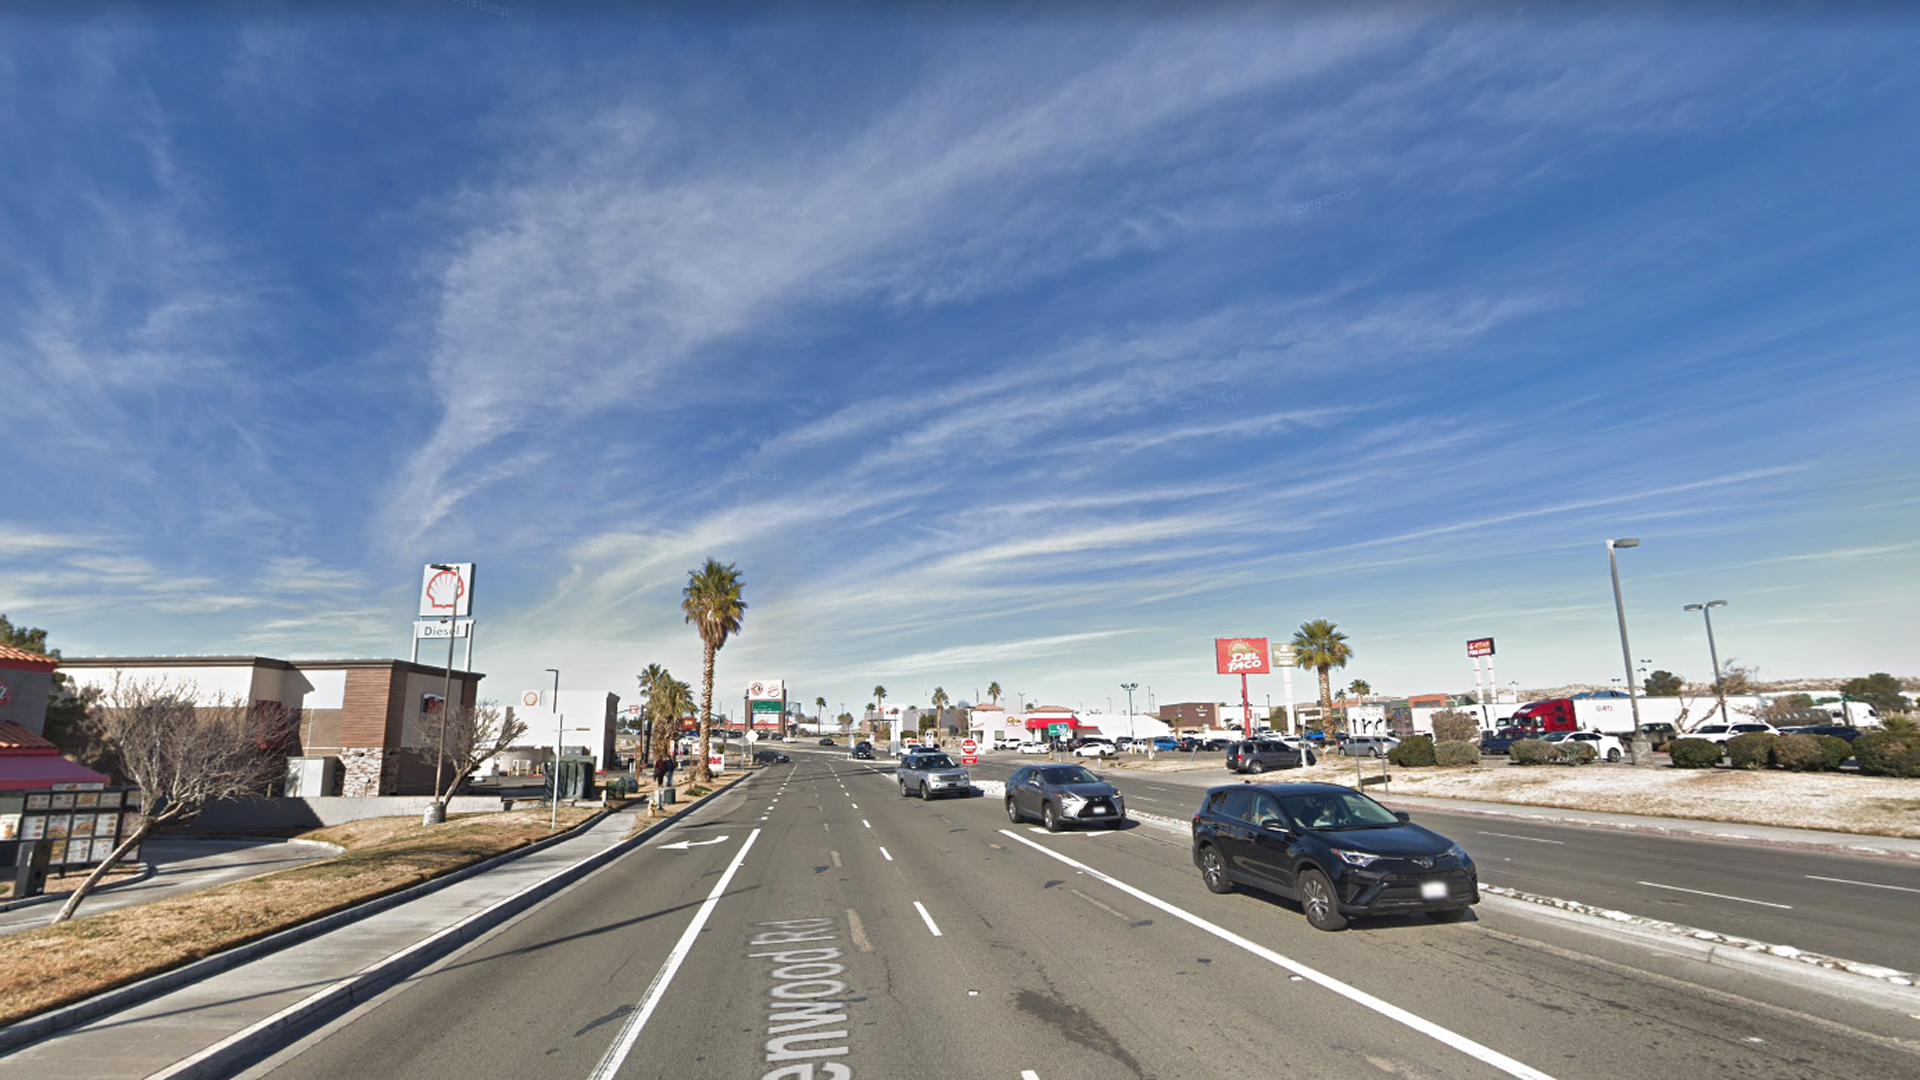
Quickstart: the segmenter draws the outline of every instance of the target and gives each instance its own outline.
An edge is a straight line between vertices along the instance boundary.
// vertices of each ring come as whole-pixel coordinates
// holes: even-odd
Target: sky
[[[1715,600],[1718,652],[1771,678],[1920,673],[1913,616],[1920,592],[1920,16],[1901,6],[1699,8],[1673,18],[1654,5],[1057,7],[609,6],[457,1],[406,5],[40,5],[0,15],[0,378],[8,463],[0,473],[0,610],[72,655],[407,656],[422,563],[475,562],[476,666],[505,701],[561,668],[564,688],[630,691],[649,662],[698,685],[700,642],[678,608],[688,572],[711,556],[739,568],[749,611],[716,670],[722,704],[753,679],[785,678],[792,696],[857,711],[880,683],[896,704],[984,694],[1094,709],[1179,701],[1238,699],[1236,681],[1214,673],[1212,639],[1335,621],[1356,653],[1335,679],[1411,694],[1472,687],[1467,638],[1494,636],[1501,686],[1603,685],[1623,672],[1604,541],[1639,538],[1619,559],[1636,664],[1710,678],[1698,601]],[[1255,703],[1283,696],[1273,675],[1251,679]]]

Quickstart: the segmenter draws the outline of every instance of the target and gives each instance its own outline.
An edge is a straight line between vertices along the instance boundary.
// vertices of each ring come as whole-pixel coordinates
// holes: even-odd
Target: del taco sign
[[[1216,638],[1217,673],[1222,674],[1270,674],[1268,642],[1266,638],[1246,637]]]

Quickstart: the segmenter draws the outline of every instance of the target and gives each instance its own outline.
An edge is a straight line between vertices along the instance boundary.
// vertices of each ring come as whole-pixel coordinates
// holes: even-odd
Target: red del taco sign
[[[1240,637],[1216,639],[1217,673],[1222,674],[1270,674],[1268,640],[1264,638]]]

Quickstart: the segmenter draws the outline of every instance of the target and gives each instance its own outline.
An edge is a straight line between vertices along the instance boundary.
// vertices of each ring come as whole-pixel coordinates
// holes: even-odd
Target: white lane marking
[[[1792,910],[1791,905],[1777,903],[1668,885],[1646,881],[1638,881],[1637,884],[1649,887],[1722,899],[1785,910]]]
[[[870,829],[871,827],[870,822],[865,819],[862,819],[863,826]]]
[[[850,807],[854,809],[858,809],[857,804],[850,804]]]
[[[1021,1080],[1039,1080],[1038,1074],[1033,1070],[1023,1070],[1021,1074]]]
[[[849,934],[852,941],[859,950],[865,952],[873,952],[873,947],[866,935],[862,921],[854,909],[848,909],[847,914],[849,922]]]
[[[1106,883],[1166,913],[1371,1010],[1510,1075],[1527,1080],[1554,1080],[1551,1076],[1469,1038],[1376,997],[1270,949],[1067,856],[1003,828],[1001,834],[1036,851]]]
[[[936,924],[928,911],[921,902],[915,900],[913,904],[933,936],[938,937],[943,936],[941,931]]]
[[[880,852],[887,861],[893,861],[893,858],[884,846],[879,848]]]
[[[1805,875],[1808,879],[1864,886],[1891,890],[1920,893],[1920,889],[1901,886],[1867,882],[1812,875]]]
[[[837,868],[842,867],[841,855],[835,850],[830,850],[830,855],[833,865]]]
[[[711,915],[760,833],[758,829],[751,832],[684,932],[623,1027],[619,1035],[592,1075],[592,1080],[611,1080],[620,1070],[675,974],[689,953]]]
[[[1564,845],[1564,841],[1546,839],[1482,830],[1476,830],[1482,835],[1489,835],[1506,838],[1547,844]]]

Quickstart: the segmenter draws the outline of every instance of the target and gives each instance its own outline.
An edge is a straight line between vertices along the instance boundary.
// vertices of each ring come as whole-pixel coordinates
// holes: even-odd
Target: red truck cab
[[[1573,700],[1566,698],[1560,698],[1531,702],[1515,710],[1509,722],[1517,726],[1523,726],[1542,734],[1560,731],[1572,731],[1578,728]]]

